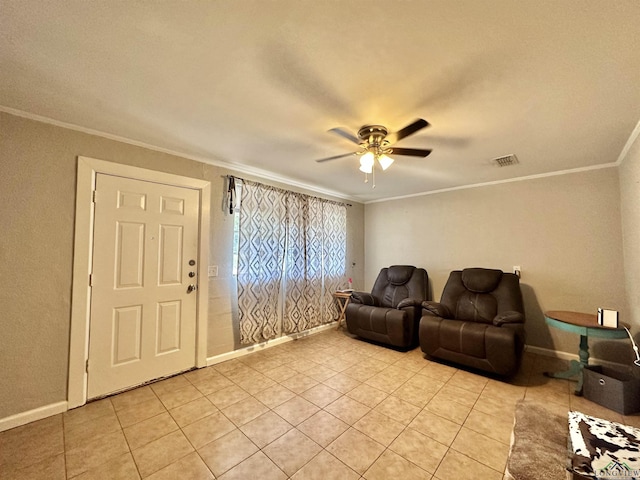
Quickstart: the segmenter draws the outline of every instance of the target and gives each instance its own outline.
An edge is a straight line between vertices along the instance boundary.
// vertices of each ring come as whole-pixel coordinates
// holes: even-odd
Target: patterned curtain
[[[238,265],[238,299],[240,318],[240,339],[243,344],[256,343],[277,336],[281,330],[285,334],[300,332],[332,321],[335,313],[332,293],[343,286],[345,278],[346,246],[346,205],[337,203],[244,180],[240,213]],[[280,328],[280,315],[282,311],[282,328]]]
[[[285,247],[286,210],[285,197],[280,189],[244,180],[241,197],[239,233],[238,270],[238,297],[240,332],[240,340],[242,344],[257,343],[278,336],[280,332],[279,303]]]
[[[335,315],[335,308],[333,296],[334,292],[345,287],[346,249],[346,205],[330,202],[324,202],[322,211],[323,219],[323,275],[324,281],[323,324],[333,320]]]
[[[288,200],[288,207],[287,252],[285,266],[285,297],[283,323],[283,333],[293,333],[306,330],[322,323],[323,280],[322,257],[323,253],[322,244],[322,227],[321,204],[318,198],[293,193]]]

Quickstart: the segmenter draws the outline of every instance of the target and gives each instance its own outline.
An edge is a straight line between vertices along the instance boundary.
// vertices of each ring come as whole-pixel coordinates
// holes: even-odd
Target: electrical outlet
[[[513,273],[516,274],[520,279],[521,277],[521,267],[519,266],[513,266]]]
[[[209,266],[208,269],[208,276],[211,277],[217,277],[218,275],[218,267],[217,265],[215,266]]]

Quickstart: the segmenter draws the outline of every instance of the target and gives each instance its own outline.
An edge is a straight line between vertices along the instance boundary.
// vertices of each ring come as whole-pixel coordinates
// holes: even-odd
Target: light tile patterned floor
[[[544,378],[542,371],[565,369],[566,363],[556,359],[526,354],[519,375],[508,383],[424,359],[419,348],[409,352],[399,352],[352,338],[343,331],[331,330],[123,393],[47,419],[0,433],[0,478],[15,479],[212,479],[379,480],[394,478],[435,480],[502,479],[507,458],[515,404],[523,397],[564,414],[571,409],[640,427],[639,416],[624,417],[572,394],[573,382]]]

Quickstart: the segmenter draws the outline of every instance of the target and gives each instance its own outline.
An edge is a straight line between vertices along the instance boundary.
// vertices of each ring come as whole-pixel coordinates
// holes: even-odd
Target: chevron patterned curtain
[[[285,277],[283,330],[285,334],[300,332],[332,321],[335,314],[332,295],[344,282],[346,250],[346,209],[344,205],[305,195],[292,194],[287,201],[288,209],[287,249],[285,265]]]
[[[323,231],[322,255],[323,259],[323,275],[324,287],[322,309],[322,323],[331,322],[335,317],[335,307],[333,293],[340,289],[345,288],[346,262],[346,206],[340,203],[324,202],[322,207]]]
[[[285,333],[293,333],[306,330],[322,323],[323,278],[322,245],[322,228],[321,205],[318,199],[298,194],[294,194],[288,197],[287,248],[285,267],[285,277],[283,329]]]
[[[252,182],[244,181],[240,214],[238,265],[238,299],[240,318],[241,344],[256,343],[279,335],[300,332],[332,321],[335,313],[332,293],[341,287],[345,279],[346,247],[346,206],[343,204],[259,184]]]
[[[237,279],[240,334],[241,344],[254,344],[280,335],[279,297],[280,299],[285,247],[286,212],[285,197],[280,189],[244,180],[243,183],[240,213],[238,261],[238,272]]]

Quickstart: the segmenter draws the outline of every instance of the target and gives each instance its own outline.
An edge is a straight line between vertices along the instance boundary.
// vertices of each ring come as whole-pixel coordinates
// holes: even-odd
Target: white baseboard
[[[323,325],[296,334],[286,335],[257,344],[252,345],[236,350],[207,358],[207,366],[213,365],[232,359],[237,358],[269,348],[302,338],[314,334],[334,328],[336,328],[336,321],[328,324]]]
[[[284,336],[258,344],[223,354],[207,358],[207,366],[213,365],[230,359],[240,357],[246,355],[301,338],[337,327],[336,323],[332,322],[297,334],[288,335]],[[63,401],[47,405],[0,419],[0,432],[14,428],[64,412],[69,409],[67,401]]]
[[[207,358],[207,366],[215,365],[224,361],[244,356],[259,351],[312,335],[324,331],[336,328],[336,323],[332,322],[297,334],[287,335],[226,353]],[[68,411],[68,401],[62,401],[0,419],[0,432],[61,413]],[[578,355],[529,345],[525,345],[525,350],[530,353],[567,360],[579,360]],[[595,364],[616,367],[629,366],[601,359],[595,357],[590,357],[589,362]]]
[[[7,430],[39,420],[64,412],[68,410],[68,405],[67,401],[63,401],[37,408],[0,419],[0,432]]]
[[[551,357],[558,358],[569,361],[574,360],[579,361],[579,356],[576,354],[539,347],[536,346],[526,345],[524,350],[530,353]],[[619,368],[622,367],[628,367],[629,365],[619,363],[601,359],[590,356],[589,359],[589,364],[599,365],[607,367]]]

